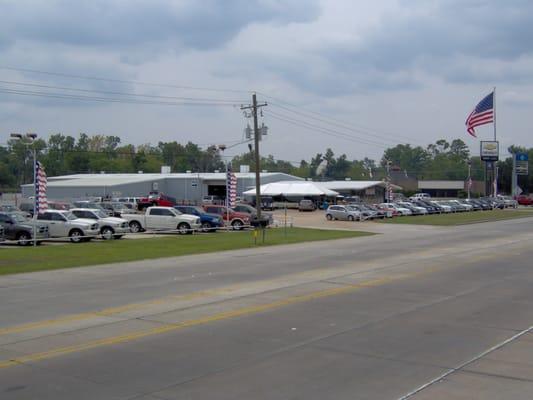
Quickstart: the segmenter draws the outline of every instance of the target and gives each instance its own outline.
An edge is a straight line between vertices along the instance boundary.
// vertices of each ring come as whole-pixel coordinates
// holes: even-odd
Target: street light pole
[[[468,175],[467,188],[468,198],[470,201],[471,195],[471,187],[472,183],[471,178],[471,160],[469,160],[467,161],[468,167]]]
[[[33,169],[33,190],[34,194],[33,209],[33,221],[32,226],[33,238],[33,246],[35,247],[37,244],[36,236],[37,231],[36,227],[37,223],[37,212],[38,214],[37,205],[37,200],[38,196],[37,189],[37,166],[35,142],[38,134],[32,133],[26,133],[25,136],[17,133],[11,133],[10,136],[14,139],[18,140],[22,143],[27,146],[32,145]],[[28,139],[30,141],[25,143],[24,138]]]

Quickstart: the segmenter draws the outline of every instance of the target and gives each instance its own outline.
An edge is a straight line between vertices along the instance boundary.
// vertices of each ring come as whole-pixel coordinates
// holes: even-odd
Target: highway
[[[532,399],[533,387],[533,218],[451,227],[380,226],[382,234],[360,238],[282,246],[0,277],[0,399],[137,399],[141,400],[183,399]]]

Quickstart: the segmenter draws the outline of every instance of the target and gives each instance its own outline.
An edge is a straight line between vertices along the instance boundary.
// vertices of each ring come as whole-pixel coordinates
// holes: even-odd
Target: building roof
[[[322,186],[321,183],[309,181],[280,181],[261,185],[260,189],[261,195],[274,196],[337,196],[339,193]],[[251,195],[255,194],[255,189],[251,189],[244,192],[245,195]]]
[[[453,180],[419,180],[418,183],[418,189],[447,189],[454,190],[458,189],[459,190],[464,189],[464,181],[458,180],[459,181]]]
[[[100,174],[80,174],[57,176],[48,178],[48,187],[105,187],[144,182],[149,182],[157,180],[190,179],[222,181],[226,181],[226,172],[222,173],[171,173],[167,174],[155,173],[136,173]],[[303,180],[302,178],[279,172],[267,172],[260,174],[262,178],[274,176],[281,176],[286,179],[299,180]],[[243,173],[237,172],[235,174],[238,179],[255,179],[255,173]],[[22,186],[33,186],[31,184]]]
[[[383,181],[359,181],[346,180],[342,181],[331,181],[319,182],[321,186],[329,189],[338,191],[347,190],[351,190],[358,191],[377,186],[385,188],[387,184]],[[392,188],[396,190],[401,190],[401,187],[396,185],[391,184]]]

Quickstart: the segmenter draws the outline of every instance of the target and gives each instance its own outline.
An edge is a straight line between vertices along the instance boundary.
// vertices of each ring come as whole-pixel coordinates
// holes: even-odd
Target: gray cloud
[[[90,1],[49,0],[40,2],[33,2],[31,6],[23,2],[3,2],[0,20],[0,32],[2,37],[11,39],[12,42],[22,39],[40,42],[57,43],[80,46],[92,46],[102,48],[117,48],[141,45],[149,43],[170,42],[171,46],[199,49],[211,49],[222,45],[251,23],[270,21],[282,24],[292,22],[310,21],[318,16],[319,8],[315,1],[295,0],[291,1],[271,0],[226,0],[222,1],[212,0],[195,1],[191,0],[172,2],[161,0],[142,1],[138,0],[120,1],[95,0]]]

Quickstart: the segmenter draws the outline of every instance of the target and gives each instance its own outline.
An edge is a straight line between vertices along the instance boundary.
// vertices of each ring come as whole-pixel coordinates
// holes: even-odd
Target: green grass
[[[512,210],[503,210],[483,211],[446,214],[438,214],[422,216],[398,217],[378,221],[383,223],[404,224],[428,225],[445,226],[452,226],[487,222],[510,219],[529,217],[533,217],[533,212],[526,209],[516,210]]]
[[[125,239],[105,242],[101,241],[88,243],[56,245],[46,244],[35,248],[31,247],[19,248],[0,248],[0,275],[67,268],[92,265],[160,258],[256,247],[324,240],[359,237],[372,234],[365,232],[292,228],[288,228],[286,234],[283,228],[266,230],[264,244],[260,231],[257,237],[257,246],[254,242],[253,231],[188,235],[184,236],[172,234],[167,236],[142,239]]]

